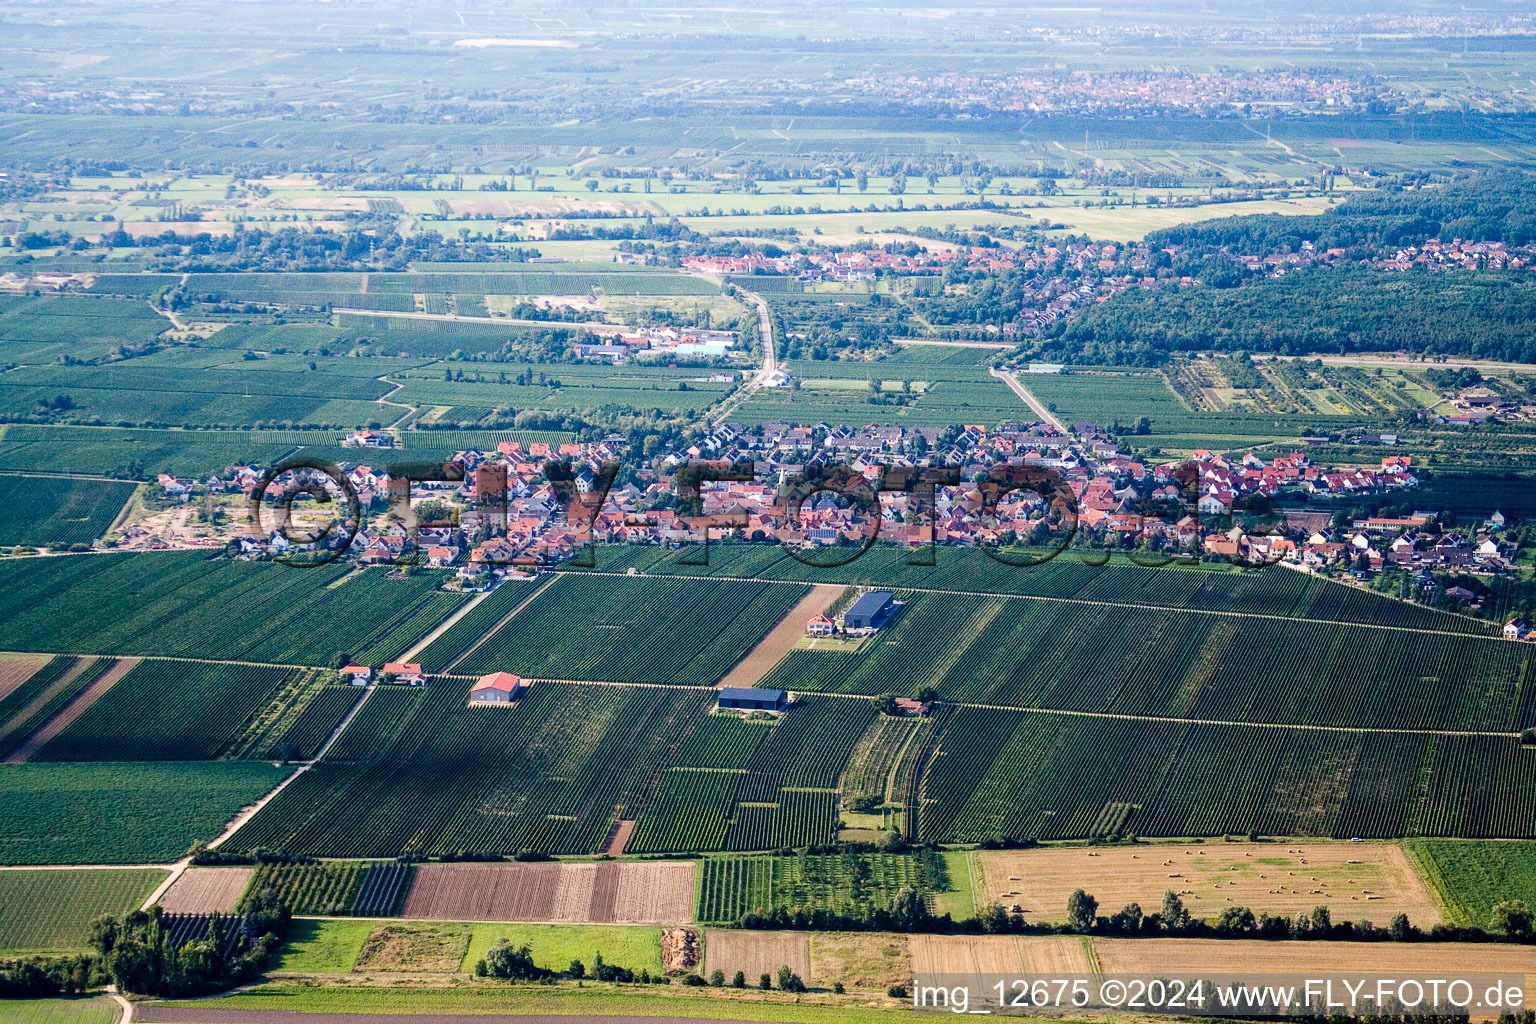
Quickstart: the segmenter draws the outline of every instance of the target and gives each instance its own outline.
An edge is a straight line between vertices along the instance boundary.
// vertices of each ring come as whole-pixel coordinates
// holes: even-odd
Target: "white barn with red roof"
[[[508,704],[514,702],[525,688],[522,678],[509,672],[495,672],[480,677],[470,689],[468,700],[471,705],[484,704]]]

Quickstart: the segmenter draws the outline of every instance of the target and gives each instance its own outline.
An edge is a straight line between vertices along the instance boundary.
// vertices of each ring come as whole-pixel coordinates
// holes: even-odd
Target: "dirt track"
[[[539,1014],[514,1016],[487,1014],[386,1014],[306,1013],[283,1010],[225,1010],[196,1007],[161,1007],[152,1006],[136,1006],[135,1021],[144,1024],[482,1024],[499,1019],[524,1024],[630,1024],[638,1018],[649,1024],[719,1024],[718,1019],[674,1017],[635,1017],[606,1015],[559,1015]]]
[[[6,759],[6,763],[15,764],[24,763],[33,754],[59,734],[120,679],[140,663],[140,658],[120,658],[99,677],[71,700],[51,718],[22,742]]]
[[[806,595],[786,612],[784,616],[762,640],[737,663],[721,682],[721,686],[754,688],[788,652],[792,650],[799,638],[805,634],[806,620],[830,607],[847,587],[841,585],[817,584]]]

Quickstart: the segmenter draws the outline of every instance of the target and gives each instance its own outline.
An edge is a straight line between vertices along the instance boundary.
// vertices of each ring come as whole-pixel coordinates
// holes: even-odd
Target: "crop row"
[[[1490,638],[1374,628],[1312,621],[1220,616],[1184,611],[921,593],[905,605],[873,645],[852,653],[793,651],[779,664],[766,683],[793,690],[829,690],[867,694],[912,692],[933,684],[943,699],[973,703],[1227,721],[1468,730],[1513,730],[1533,661],[1525,647]]]
[[[31,758],[37,761],[105,761],[210,760],[220,755],[248,721],[282,685],[297,675],[294,669],[166,660],[145,660],[121,678]]]
[[[928,842],[965,842],[1003,835],[1061,838],[1090,837],[1111,817],[1127,832],[1150,836],[1245,834],[1393,837],[1408,835],[1523,837],[1536,835],[1536,770],[1515,737],[1352,732],[1069,717],[1040,713],[961,709],[945,716],[937,747],[924,772],[918,835]]]
[[[504,670],[536,678],[712,685],[747,651],[752,648],[804,593],[802,588],[749,582],[653,580],[563,574],[456,667],[457,672],[473,674]]]

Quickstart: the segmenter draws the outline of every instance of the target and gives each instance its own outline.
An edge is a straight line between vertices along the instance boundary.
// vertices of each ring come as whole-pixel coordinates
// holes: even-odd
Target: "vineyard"
[[[697,546],[680,551],[649,547],[601,547],[596,555],[599,572],[622,573],[630,568],[652,573],[723,578],[741,577],[901,588],[916,588],[1074,600],[1083,602],[1275,616],[1331,622],[1395,626],[1484,635],[1496,632],[1489,623],[1458,616],[1277,567],[1244,570],[1204,566],[1147,568],[1116,560],[1102,566],[1086,565],[1072,552],[1040,565],[1022,567],[1002,563],[975,548],[938,547],[933,566],[909,564],[912,554],[895,546],[878,545],[847,565],[833,568],[806,566],[776,544],[712,543],[707,566],[689,566],[681,559],[700,556]]]
[[[463,850],[504,853],[533,848],[558,853],[592,853],[601,848],[615,819],[641,815],[650,801],[659,770],[705,714],[709,695],[680,689],[589,687],[537,682],[513,708],[468,708],[463,683],[433,683],[408,709],[404,700],[369,717],[382,691],[373,695],[325,762],[298,778],[237,834],[232,844],[247,851],[258,848],[337,857],[392,857],[403,853],[442,854]],[[353,741],[352,732],[361,727],[365,735]],[[342,754],[368,759],[343,762]]]
[[[167,863],[183,855],[193,841],[212,839],[239,810],[271,790],[288,772],[268,764],[252,762],[154,762],[128,763],[66,763],[0,765],[0,864],[34,864]]]
[[[10,562],[0,565],[0,617],[7,621],[11,649],[183,656],[321,666],[332,666],[343,654],[376,662],[402,653],[461,603],[465,595],[435,590],[444,573],[424,570],[404,579],[391,579],[379,570],[352,571],[350,566],[336,564],[300,571],[272,563],[242,563],[192,552],[146,555],[120,554]],[[355,613],[362,606],[374,611],[365,617]],[[93,615],[78,615],[80,607],[91,607]]]
[[[772,725],[728,716],[709,716],[694,732],[662,777],[656,796],[625,849],[630,853],[778,849],[832,841],[837,830],[837,780],[851,749],[876,713],[867,701],[807,697]]]
[[[247,894],[269,889],[276,890],[282,902],[296,915],[380,917],[397,914],[411,871],[410,865],[399,862],[369,862],[348,861],[308,864],[264,864],[258,867]]]
[[[28,476],[0,476],[0,545],[20,545],[64,547],[74,544],[89,544],[105,532],[134,491],[136,485],[129,482],[90,481]]]
[[[102,914],[120,914],[136,909],[167,875],[163,869],[108,869],[104,870],[41,870],[0,872],[0,951],[84,950],[88,945],[90,922]]]
[[[7,754],[50,718],[111,665],[104,659],[56,656],[34,671],[0,701],[0,755]]]
[[[35,761],[107,761],[206,760],[218,757],[241,732],[244,725],[282,685],[298,675],[293,669],[147,659],[130,671],[31,758]]]
[[[1456,923],[1473,927],[1487,927],[1494,905],[1516,894],[1528,894],[1536,890],[1536,842],[1471,842],[1451,840],[1412,840],[1404,844],[1404,851]]]
[[[1144,836],[1245,834],[1383,838],[1422,835],[1477,837],[1536,837],[1536,764],[1514,736],[1450,736],[1314,730],[1060,716],[1052,714],[965,708],[942,710],[922,781],[918,837],[927,842],[970,842],[997,836],[1077,838],[1126,832]]]
[[[315,755],[321,746],[360,698],[358,690],[350,686],[328,685],[316,692],[262,756],[266,758],[275,755],[288,760],[307,760]]]
[[[803,587],[732,581],[639,580],[579,574],[562,574],[526,607],[454,668],[459,674],[474,675],[501,670],[535,678],[712,685],[807,592]]]
[[[912,693],[931,683],[943,699],[981,704],[1244,722],[1516,732],[1536,715],[1531,678],[1536,661],[1525,647],[1486,637],[1421,633],[1306,620],[1291,621],[1182,611],[922,593],[907,602],[872,644],[851,653],[792,651],[763,682],[769,687],[867,694]],[[1279,652],[1308,652],[1304,658]]]
[[[876,909],[887,909],[899,889],[909,887],[928,897],[947,891],[949,882],[942,855],[928,850],[917,854],[876,853],[806,854],[708,857],[703,860],[697,919],[707,922],[730,922],[750,911],[786,910],[790,912],[822,910],[841,914],[862,915]]]

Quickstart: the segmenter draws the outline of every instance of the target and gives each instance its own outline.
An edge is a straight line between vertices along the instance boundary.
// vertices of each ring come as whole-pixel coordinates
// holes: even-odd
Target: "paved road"
[[[769,378],[777,368],[776,357],[773,344],[772,322],[770,309],[766,301],[758,294],[741,289],[742,295],[749,301],[756,305],[758,311],[760,343],[763,357],[762,365],[749,384],[754,389],[766,386]]]
[[[1069,432],[1059,419],[1054,416],[1043,403],[1039,402],[1019,381],[1016,374],[1004,372],[993,368],[990,372],[992,376],[1002,379],[1016,395],[1023,400],[1042,421],[1048,423],[1060,433],[1065,435]]]

